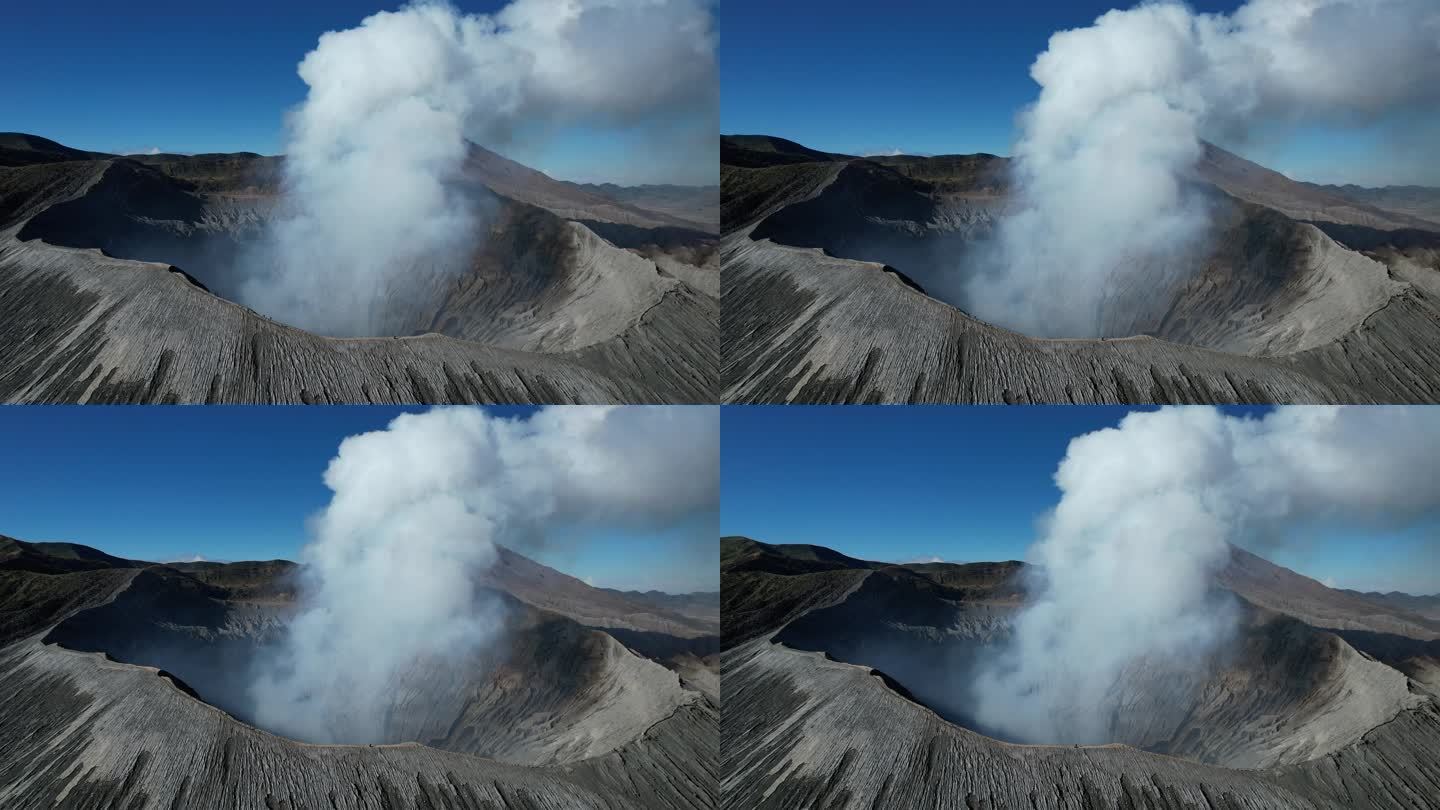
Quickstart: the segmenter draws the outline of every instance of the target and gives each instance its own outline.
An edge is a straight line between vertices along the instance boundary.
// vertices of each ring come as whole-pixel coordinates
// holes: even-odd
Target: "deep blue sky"
[[[186,407],[18,406],[0,408],[0,533],[24,540],[53,540],[83,543],[121,557],[160,561],[202,557],[220,560],[296,558],[306,539],[306,519],[327,505],[330,493],[321,477],[345,436],[384,428],[398,413],[425,409],[349,406]],[[543,550],[519,549],[547,564],[600,586],[673,590],[713,589],[718,581],[716,555],[700,563],[695,550],[702,537],[704,551],[713,550],[714,520],[652,533],[605,532]],[[496,414],[524,417],[534,409],[490,408]]]
[[[1036,96],[1027,68],[1055,30],[1085,25],[1117,3],[1100,0],[1037,0],[1021,3],[962,3],[916,0],[892,7],[815,0],[723,0],[719,6],[722,132],[783,135],[816,148],[848,152],[1009,152],[1015,113]],[[59,3],[11,3],[0,26],[0,72],[6,79],[0,97],[0,129],[39,134],[78,148],[110,152],[282,151],[284,112],[305,98],[295,67],[324,31],[352,27],[372,12],[397,8],[400,0],[319,0],[303,3],[257,0],[243,4],[145,0],[124,4],[93,0]],[[564,180],[655,181],[625,157],[654,148],[643,139],[577,128],[537,142],[526,138],[498,149]],[[1251,143],[1239,149],[1249,157],[1306,180],[1377,182],[1366,166],[1393,146],[1381,135],[1308,132],[1296,138]],[[498,0],[455,0],[463,11],[490,12],[503,4]],[[1193,0],[1201,11],[1232,11],[1238,0]]]
[[[930,559],[965,561],[1021,559],[1036,536],[1036,520],[1059,501],[1052,477],[1072,437],[1117,424],[1130,409],[1119,407],[1042,406],[940,407],[784,407],[723,408],[721,535],[738,534],[773,543],[814,543],[863,559],[903,562]],[[1440,591],[1436,571],[1409,577],[1423,548],[1434,548],[1435,526],[1405,531],[1351,535],[1343,531],[1323,532],[1281,552],[1267,554],[1273,561],[1339,587]],[[1226,413],[1262,415],[1262,408],[1225,408]]]
[[[266,0],[239,3],[151,0],[118,4],[104,0],[78,0],[64,3],[19,3],[8,5],[0,32],[0,60],[5,77],[3,129],[34,133],[79,148],[108,152],[141,151],[156,147],[166,151],[255,151],[270,154],[280,151],[284,110],[304,100],[305,88],[295,69],[324,31],[353,27],[372,12],[395,6],[359,0],[319,0],[301,3]],[[483,11],[499,4],[477,4],[471,1],[461,7]]]
[[[353,28],[372,13],[404,6],[402,0],[342,0],[219,2],[68,0],[64,2],[6,3],[0,28],[0,131],[18,131],[43,136],[75,148],[114,153],[160,151],[185,153],[251,151],[274,155],[283,151],[284,113],[304,100],[306,88],[295,69],[325,31]],[[493,146],[501,153],[565,180],[643,182],[658,179],[626,175],[639,170],[625,155],[651,148],[643,137],[575,128],[546,138]],[[506,4],[497,0],[451,0],[462,12],[491,13]]]
[[[1010,154],[1016,114],[1039,95],[1028,69],[1055,31],[1087,26],[1107,10],[1137,5],[1125,0],[1028,0],[1024,2],[972,3],[920,0],[891,5],[837,3],[830,0],[726,0],[721,13],[721,132],[728,134],[765,134],[784,137],[820,150],[873,155],[897,150],[913,154],[975,153]],[[1302,180],[1386,183],[1371,176],[1376,158],[1384,155],[1388,143],[1376,133],[1340,133],[1315,130],[1241,144],[1225,144],[1247,157]],[[1189,0],[1198,12],[1229,13],[1241,5],[1240,0]]]
[[[860,154],[898,150],[915,154],[990,152],[1009,155],[1016,112],[1036,98],[1039,88],[1029,76],[1029,67],[1055,31],[1086,26],[1109,9],[1134,4],[1109,0],[1033,0],[1029,2],[971,3],[919,0],[892,6],[808,0],[774,3],[757,0],[727,0],[721,15],[721,132],[778,135],[821,150]],[[1231,11],[1240,3],[1209,0],[1191,4],[1198,11]]]

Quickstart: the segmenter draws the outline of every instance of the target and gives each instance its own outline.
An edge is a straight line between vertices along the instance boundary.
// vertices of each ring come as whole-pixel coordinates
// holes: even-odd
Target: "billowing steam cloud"
[[[1303,123],[1368,124],[1433,108],[1440,96],[1440,5],[1430,0],[1252,0],[1230,15],[1196,14],[1177,2],[1159,2],[1107,13],[1089,27],[1056,33],[1030,71],[1042,89],[1038,101],[1023,114],[1014,163],[1015,208],[998,223],[996,237],[964,289],[963,302],[975,315],[1036,336],[1095,337],[1133,328],[1137,312],[1190,272],[1210,225],[1206,199],[1184,180],[1202,154],[1201,138],[1222,139]]]
[[[304,103],[291,114],[284,172],[285,209],[251,257],[240,300],[287,323],[334,336],[392,334],[428,303],[430,293],[466,264],[480,238],[485,202],[459,182],[470,140],[495,146],[519,134],[538,139],[554,128],[573,124],[669,134],[687,141],[684,154],[694,155],[692,127],[676,125],[677,119],[713,130],[715,70],[711,14],[705,0],[516,0],[493,15],[469,15],[437,0],[367,17],[357,28],[324,34],[298,70],[310,90]]]
[[[1176,408],[1128,415],[1119,426],[1074,438],[1055,476],[1063,496],[1030,558],[1038,569],[1030,602],[1019,616],[1008,644],[979,671],[974,683],[975,717],[981,726],[1026,742],[1111,742],[1118,711],[1165,685],[1165,672],[1186,673],[1231,636],[1237,616],[1212,589],[1212,578],[1228,561],[1230,544],[1274,542],[1311,520],[1348,522],[1413,518],[1440,507],[1440,456],[1433,442],[1417,440],[1440,431],[1440,415],[1421,408],[1340,408],[1298,407],[1275,411],[1260,420],[1228,417],[1211,408]]]
[[[303,552],[305,599],[280,648],[259,672],[250,690],[257,724],[309,742],[383,742],[388,711],[401,697],[404,673],[420,661],[458,664],[482,655],[500,633],[499,607],[476,592],[476,576],[495,560],[497,543],[515,544],[567,525],[662,526],[718,507],[718,414],[714,408],[577,407],[546,408],[526,420],[500,419],[477,409],[447,409],[397,417],[385,430],[346,438],[324,475],[333,499],[315,521],[313,542]]]

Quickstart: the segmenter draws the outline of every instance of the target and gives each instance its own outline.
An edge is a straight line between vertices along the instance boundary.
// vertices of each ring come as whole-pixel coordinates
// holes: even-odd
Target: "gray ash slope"
[[[1116,308],[1102,339],[1038,339],[993,326],[924,293],[954,282],[971,246],[985,238],[1007,201],[1006,159],[990,155],[860,157],[825,153],[767,135],[722,138],[722,330],[728,348],[721,376],[724,401],[738,403],[926,402],[935,403],[1295,403],[1436,402],[1440,390],[1440,189],[1377,190],[1301,184],[1211,146],[1191,179],[1213,199],[1216,212],[1214,250],[1198,261],[1187,281],[1171,288],[1120,291],[1136,305]]]
[[[1180,691],[1187,699],[1147,708],[1115,727],[1122,743],[1091,746],[1010,744],[969,729],[961,707],[945,704],[972,659],[1005,634],[1008,618],[1022,603],[1021,562],[899,565],[858,560],[817,546],[778,546],[733,536],[722,540],[722,667],[727,703],[722,719],[722,806],[738,808],[1180,808],[1200,810],[1243,808],[1440,808],[1440,690],[1435,689],[1440,622],[1368,598],[1336,591],[1237,549],[1216,584],[1239,597],[1246,616],[1236,654],[1204,682]]]
[[[234,807],[239,808],[706,808],[716,806],[719,700],[691,675],[717,666],[718,612],[679,615],[646,595],[598,591],[508,551],[481,585],[506,602],[507,651],[499,662],[467,669],[462,685],[419,666],[405,676],[383,745],[309,745],[259,730],[238,719],[237,682],[250,655],[278,632],[295,597],[294,565],[287,562],[157,564],[117,559],[81,545],[27,543],[0,537],[0,755],[0,804],[8,808]],[[416,700],[422,707],[408,713],[405,695],[428,689],[440,689],[450,700]]]
[[[236,258],[277,208],[281,159],[250,154],[119,156],[82,152],[37,137],[0,133],[0,402],[450,403],[715,402],[719,369],[717,225],[704,191],[663,200],[664,211],[650,210],[617,192],[558,181],[475,146],[465,166],[466,183],[492,216],[471,267],[456,279],[422,282],[402,298],[421,302],[386,314],[379,338],[326,338],[273,321],[237,304]]]

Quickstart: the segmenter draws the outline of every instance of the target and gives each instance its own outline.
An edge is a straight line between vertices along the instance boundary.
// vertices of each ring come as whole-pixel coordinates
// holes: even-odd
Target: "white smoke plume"
[[[1280,542],[1289,531],[1319,521],[1347,523],[1414,519],[1440,508],[1440,414],[1426,408],[1296,407],[1277,410],[1260,419],[1229,417],[1214,409],[1196,407],[1130,414],[1118,426],[1074,438],[1054,478],[1063,496],[1029,558],[1038,570],[1028,602],[1000,653],[981,667],[972,685],[977,723],[1010,738],[1033,743],[1097,743],[1114,741],[1112,729],[1124,704],[1137,702],[1136,692],[1164,687],[1156,668],[1184,674],[1231,637],[1237,616],[1213,589],[1213,577],[1228,562],[1230,545]]]
[[[313,524],[313,541],[303,550],[304,599],[279,649],[258,671],[249,691],[257,724],[307,742],[380,743],[404,675],[419,662],[455,667],[486,653],[500,639],[500,608],[477,593],[475,578],[496,560],[496,543],[515,545],[560,527],[617,526],[661,527],[718,508],[719,409],[698,407],[569,407],[549,407],[524,420],[499,418],[478,409],[455,408],[398,416],[385,430],[345,438],[324,476],[333,498]]]
[[[1434,109],[1440,94],[1440,5],[1431,0],[1252,0],[1229,15],[1197,14],[1178,2],[1157,2],[1105,13],[1090,27],[1056,33],[1030,70],[1042,93],[1022,115],[1013,164],[1014,208],[998,222],[994,243],[976,259],[976,274],[964,283],[963,304],[979,317],[1035,336],[1096,337],[1131,328],[1141,301],[1158,297],[1188,273],[1207,239],[1210,220],[1207,202],[1185,179],[1202,154],[1202,138],[1224,140],[1301,124],[1364,125]]]
[[[705,128],[713,120],[715,88],[714,36],[710,10],[705,0],[516,0],[492,15],[464,14],[436,0],[372,15],[354,29],[326,33],[298,67],[309,90],[305,102],[290,114],[284,171],[285,209],[249,260],[240,300],[282,321],[331,336],[384,335],[413,320],[413,310],[425,306],[427,295],[464,267],[481,239],[484,202],[458,181],[471,141],[496,146],[520,132],[535,139],[560,126],[580,125],[694,138],[676,118]]]

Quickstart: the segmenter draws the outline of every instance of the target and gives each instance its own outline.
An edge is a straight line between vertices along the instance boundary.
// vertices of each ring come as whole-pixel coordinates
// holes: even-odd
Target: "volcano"
[[[718,747],[718,607],[715,594],[672,595],[596,589],[508,550],[475,586],[504,604],[506,649],[500,659],[439,668],[418,660],[395,686],[381,741],[316,746],[270,733],[247,721],[245,683],[251,662],[278,637],[295,608],[300,579],[290,561],[155,563],[117,558],[83,545],[0,540],[0,712],[0,803],[7,807],[533,808],[537,807],[702,808],[715,806]]]
[[[972,721],[966,702],[965,673],[972,663],[991,655],[1026,599],[1022,562],[892,564],[857,559],[820,546],[768,544],[741,537],[722,539],[722,669],[728,703],[723,718],[723,806],[738,808],[940,807],[1125,808],[1435,808],[1440,769],[1432,754],[1440,740],[1440,623],[1392,597],[1335,590],[1235,547],[1213,586],[1239,600],[1242,628],[1225,656],[1185,683],[1166,682],[1167,701],[1134,704],[1114,716],[1109,743],[1025,745],[997,739]]]
[[[723,401],[737,403],[1287,403],[1436,402],[1440,366],[1440,189],[1405,187],[1370,189],[1302,184],[1211,145],[1186,181],[1207,198],[1213,220],[1208,251],[1177,268],[1127,276],[1147,279],[1147,285],[1109,291],[1100,338],[1042,338],[1020,334],[976,319],[944,291],[959,289],[972,253],[985,244],[1010,200],[1009,160],[992,155],[862,157],[821,152],[774,136],[728,136],[722,139],[722,257],[725,304],[721,326],[729,348],[723,374]]]
[[[85,152],[31,135],[0,132],[0,366],[0,401],[82,403],[495,403],[714,402],[719,361],[716,188],[665,186],[587,186],[559,181],[473,144],[457,182],[487,213],[476,251],[458,276],[402,275],[402,291],[386,290],[371,318],[373,334],[332,338],[282,324],[238,304],[244,280],[236,266],[245,250],[256,243],[283,203],[283,159],[250,153],[122,156]]]

